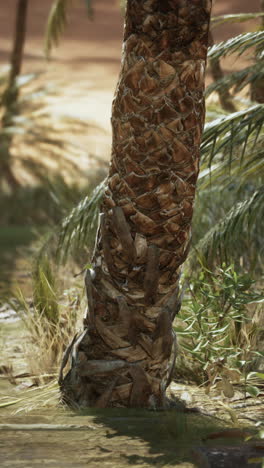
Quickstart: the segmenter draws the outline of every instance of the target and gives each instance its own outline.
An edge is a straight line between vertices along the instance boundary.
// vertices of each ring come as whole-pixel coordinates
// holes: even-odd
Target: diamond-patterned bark
[[[199,149],[204,119],[204,82],[211,0],[128,0],[124,38],[123,61],[112,111],[113,145],[108,184],[101,210],[100,225],[93,261],[94,269],[87,273],[86,280],[89,310],[85,319],[83,335],[72,345],[72,369],[61,382],[64,399],[85,406],[161,406],[164,402],[164,393],[170,377],[170,358],[175,338],[172,331],[172,321],[180,306],[178,284],[181,266],[187,256],[190,239],[190,229],[199,163]]]

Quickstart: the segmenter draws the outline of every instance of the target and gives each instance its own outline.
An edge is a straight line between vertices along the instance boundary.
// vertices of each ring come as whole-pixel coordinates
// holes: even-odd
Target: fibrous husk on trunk
[[[199,148],[204,120],[204,79],[207,50],[211,0],[146,0],[128,0],[125,26],[122,65],[112,110],[113,144],[108,184],[101,210],[100,227],[93,259],[93,269],[87,272],[86,283],[89,309],[84,322],[84,334],[72,347],[71,369],[60,384],[64,401],[79,406],[161,407],[164,403],[165,391],[171,377],[171,352],[175,338],[172,329],[172,321],[180,306],[179,288],[180,268],[188,253],[191,231],[190,227],[199,165]]]

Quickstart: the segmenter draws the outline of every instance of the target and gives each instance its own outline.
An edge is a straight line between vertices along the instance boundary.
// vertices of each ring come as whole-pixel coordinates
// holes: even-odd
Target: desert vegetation
[[[11,69],[3,68],[0,81],[1,101],[1,194],[0,256],[3,266],[0,281],[0,290],[1,319],[1,407],[7,417],[16,412],[57,411],[64,402],[79,414],[94,415],[92,408],[142,408],[137,415],[148,418],[147,407],[162,415],[163,440],[180,440],[175,420],[177,413],[194,406],[213,417],[221,415],[220,427],[199,421],[206,438],[215,433],[226,439],[225,427],[237,432],[246,463],[262,463],[254,444],[261,436],[264,387],[263,250],[263,122],[264,118],[263,97],[263,4],[258,5],[259,12],[212,14],[209,33],[210,2],[195,2],[192,16],[186,6],[159,6],[150,1],[145,9],[135,0],[121,3],[121,12],[126,12],[123,60],[112,110],[112,156],[109,170],[110,152],[101,156],[80,143],[83,134],[103,139],[107,133],[81,116],[49,113],[49,99],[58,99],[56,89],[43,82],[39,72],[22,74],[24,34],[22,41],[17,31],[20,18],[25,30],[26,10],[21,14],[22,0],[18,5]],[[46,18],[45,49],[51,61],[57,45],[62,43],[76,2],[55,1]],[[216,40],[222,26],[243,25],[243,32],[222,41]],[[198,466],[219,466],[222,461],[200,448]],[[94,0],[85,6],[87,26],[96,23],[98,2]],[[17,40],[20,45],[19,64],[12,75]],[[238,455],[231,451],[228,455],[236,466]],[[207,69],[205,78],[202,70],[207,54]],[[226,70],[226,64],[235,63],[235,70]],[[192,459],[185,454],[181,462]]]

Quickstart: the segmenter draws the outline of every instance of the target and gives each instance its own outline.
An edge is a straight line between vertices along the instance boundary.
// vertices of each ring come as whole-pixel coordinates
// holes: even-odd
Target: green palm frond
[[[52,5],[48,19],[45,37],[45,47],[44,47],[46,55],[49,59],[51,51],[53,47],[58,45],[60,38],[64,31],[66,27],[67,23],[67,15],[69,6],[73,0],[56,0],[54,4]],[[91,19],[93,18],[93,0],[84,0],[87,10],[88,17]]]
[[[219,256],[222,262],[228,254],[229,259],[242,254],[240,248],[246,238],[252,240],[254,238],[256,227],[256,220],[263,220],[264,212],[264,184],[249,198],[238,203],[229,211],[227,215],[216,224],[198,243],[193,250],[190,257],[190,263],[194,262],[197,257],[202,259],[209,263]]]
[[[237,93],[239,92],[248,85],[262,78],[264,80],[264,60],[260,60],[252,65],[241,70],[229,74],[221,79],[214,82],[207,87],[205,91],[205,96],[207,97],[214,92],[219,92],[219,91],[233,88],[234,92]]]
[[[221,187],[221,190],[225,190],[230,184],[234,183],[238,189],[247,183],[256,182],[259,180],[264,180],[264,136],[259,140],[259,144],[250,151],[248,151],[241,162],[241,156],[239,151],[237,156],[233,158],[232,165],[230,165],[230,160],[226,160],[226,159],[219,161],[209,168],[206,162],[201,167],[199,178],[199,185],[198,183],[199,190],[204,190],[214,186]]]
[[[243,166],[243,180],[244,182],[250,179],[251,178],[257,179],[259,177],[264,177],[264,138],[260,139],[262,140],[259,140],[260,145],[256,149],[251,152],[250,157],[251,158],[245,158],[245,160]]]
[[[233,53],[240,55],[250,48],[258,47],[263,50],[264,44],[264,31],[257,31],[255,32],[244,33],[235,37],[219,43],[212,46],[208,51],[208,58],[211,59],[220,59],[220,58]]]
[[[80,248],[86,244],[91,235],[94,239],[94,234],[97,227],[98,221],[100,203],[104,193],[106,185],[106,178],[94,189],[91,196],[86,196],[77,206],[73,208],[70,214],[63,220],[61,229],[59,233],[58,252],[58,257],[63,263],[71,250],[73,250],[76,245]]]
[[[211,25],[214,27],[227,23],[232,23],[243,22],[264,17],[264,13],[245,13],[233,14],[217,16],[212,18],[211,21]]]
[[[238,146],[242,146],[242,149],[240,148],[241,159],[243,159],[247,146],[252,142],[252,138],[254,138],[253,142],[256,144],[261,134],[261,130],[264,122],[264,105],[258,104],[259,105],[254,105],[247,109],[233,113],[207,123],[205,126],[201,148],[202,160],[207,161],[210,166],[216,155],[222,155],[229,154],[230,163],[232,161],[235,147]]]
[[[45,39],[45,53],[47,57],[49,57],[53,46],[57,46],[61,35],[64,31],[67,23],[67,10],[71,0],[56,0],[54,4],[52,5],[48,19],[46,32]]]

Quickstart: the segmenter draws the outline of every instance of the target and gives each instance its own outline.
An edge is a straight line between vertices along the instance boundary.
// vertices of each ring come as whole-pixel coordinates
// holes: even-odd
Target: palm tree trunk
[[[3,95],[2,104],[6,107],[6,111],[3,120],[3,125],[6,125],[5,120],[7,118],[7,114],[11,106],[16,102],[18,94],[16,84],[16,78],[20,75],[21,70],[23,55],[26,33],[26,25],[28,5],[28,0],[18,0],[17,4],[16,17],[15,31],[11,61],[10,65],[11,65],[9,77],[7,86],[6,90]]]
[[[233,101],[232,97],[229,91],[229,89],[220,89],[218,92],[220,105],[221,105],[223,109],[229,112],[236,112],[236,108],[233,102]],[[210,70],[214,81],[218,81],[224,77],[224,74],[221,66],[220,59],[216,58],[218,59],[213,59],[209,60]],[[211,47],[214,43],[214,40],[212,32],[210,30],[209,37],[209,43]]]
[[[12,118],[17,111],[16,107],[18,96],[18,89],[16,85],[16,79],[19,75],[21,70],[26,33],[26,25],[28,5],[28,0],[17,0],[16,19],[14,39],[10,66],[11,64],[10,72],[6,89],[3,94],[1,104],[5,107],[2,119],[2,127],[4,128],[9,126],[12,122]],[[18,187],[19,183],[12,171],[10,165],[11,154],[10,153],[10,147],[13,139],[7,134],[0,136],[0,179],[5,179],[9,186],[14,189]]]
[[[264,103],[264,86],[263,73],[261,73],[261,76],[252,82],[250,88],[250,94],[251,100],[262,104]],[[264,0],[260,0],[260,12],[264,14]],[[262,17],[261,20],[261,24],[259,30],[264,30],[264,17]],[[258,60],[257,56],[258,50],[256,52],[256,60]]]
[[[175,359],[170,363],[172,349],[175,357],[176,348],[175,337],[172,330],[172,322],[180,306],[179,289],[180,267],[187,256],[191,233],[190,227],[199,165],[199,149],[204,120],[204,78],[208,41],[211,0],[147,0],[127,0],[122,67],[112,110],[113,143],[108,185],[101,209],[100,224],[93,260],[93,269],[87,271],[86,280],[88,311],[84,321],[84,330],[80,337],[74,339],[65,354],[61,368],[60,381],[63,400],[69,404],[80,406],[159,407],[164,405],[166,391]],[[62,373],[70,354],[72,366],[64,379]]]

